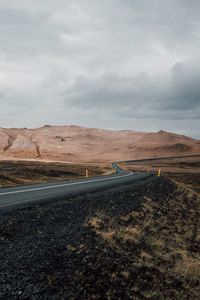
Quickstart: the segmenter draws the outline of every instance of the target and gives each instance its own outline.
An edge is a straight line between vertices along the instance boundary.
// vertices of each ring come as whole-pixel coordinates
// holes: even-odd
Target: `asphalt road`
[[[30,185],[13,187],[9,188],[0,188],[0,212],[11,210],[20,207],[26,207],[32,204],[37,204],[42,202],[55,201],[66,199],[70,196],[78,195],[83,193],[92,192],[105,189],[123,184],[145,179],[150,175],[146,173],[139,173],[125,172],[118,167],[117,165],[113,164],[113,168],[116,170],[116,174],[108,176],[95,177],[73,181],[62,181],[43,184]]]

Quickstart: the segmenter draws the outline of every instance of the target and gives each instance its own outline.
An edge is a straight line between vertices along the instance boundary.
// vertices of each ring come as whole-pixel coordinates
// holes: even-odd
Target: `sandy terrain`
[[[48,161],[75,162],[99,162],[135,159],[148,157],[181,155],[190,154],[200,154],[200,141],[181,135],[161,131],[154,133],[149,133],[123,130],[121,131],[114,131],[89,128],[84,128],[77,126],[46,126],[35,129],[0,129],[0,160],[17,160],[22,159]]]

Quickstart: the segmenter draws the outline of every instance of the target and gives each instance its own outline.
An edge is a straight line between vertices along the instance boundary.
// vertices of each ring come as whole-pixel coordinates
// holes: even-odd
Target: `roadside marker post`
[[[86,170],[86,178],[90,177],[89,176],[89,173],[87,168]]]
[[[160,177],[161,173],[161,169],[158,169],[158,175],[156,176]]]

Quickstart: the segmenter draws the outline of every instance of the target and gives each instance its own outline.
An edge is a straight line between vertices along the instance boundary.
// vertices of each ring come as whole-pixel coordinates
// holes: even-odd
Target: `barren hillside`
[[[35,129],[8,129],[0,128],[0,159],[26,159],[54,161],[77,162],[82,162],[107,161],[135,159],[149,157],[194,154],[200,154],[200,141],[181,135],[161,131],[154,133],[149,133],[125,130],[119,131],[115,131],[81,127],[77,126],[47,126]]]

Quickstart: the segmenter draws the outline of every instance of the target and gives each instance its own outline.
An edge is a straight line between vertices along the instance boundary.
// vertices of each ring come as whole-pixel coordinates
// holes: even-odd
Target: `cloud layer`
[[[78,124],[88,126],[110,128],[114,129],[127,128],[139,130],[157,130],[162,129],[180,132],[199,138],[200,100],[200,23],[199,18],[200,2],[196,0],[187,1],[183,0],[164,1],[156,0],[104,0],[100,1],[88,0],[33,0],[8,0],[0,3],[0,126],[39,126],[45,123],[56,124]]]

